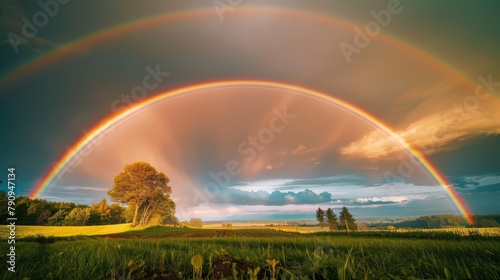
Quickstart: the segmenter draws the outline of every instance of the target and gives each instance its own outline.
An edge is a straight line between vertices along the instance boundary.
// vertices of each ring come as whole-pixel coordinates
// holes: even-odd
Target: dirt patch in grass
[[[143,279],[152,280],[175,280],[180,279],[173,274],[160,273],[162,272],[158,270],[149,270],[151,271],[147,271]]]
[[[144,238],[144,236],[143,235],[139,235],[135,234],[133,235],[121,233],[116,233],[118,234],[111,234],[95,236],[98,237],[110,238],[117,239],[135,238]]]
[[[122,279],[136,279],[157,280],[177,280],[179,279],[175,274],[171,273],[163,272],[159,270],[155,270],[146,268],[146,269],[132,273],[129,276],[128,272],[124,271],[125,270],[120,271],[114,275],[115,278]]]
[[[213,274],[214,279],[224,279],[228,277],[232,277],[236,272],[238,280],[242,275],[247,275],[249,270],[253,271],[256,267],[255,265],[237,260],[232,259],[227,256],[223,256],[223,257],[217,260],[213,264],[213,270],[214,276]],[[265,274],[265,270],[260,270],[257,275],[257,279],[264,279]]]

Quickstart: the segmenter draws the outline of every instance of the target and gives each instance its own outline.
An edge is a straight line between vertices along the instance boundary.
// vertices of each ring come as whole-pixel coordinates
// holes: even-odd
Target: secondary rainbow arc
[[[234,81],[224,81],[210,82],[196,85],[188,86],[162,93],[141,101],[110,116],[90,130],[59,158],[55,165],[45,174],[37,185],[35,185],[29,196],[32,198],[37,198],[47,189],[53,186],[64,173],[74,158],[81,150],[86,148],[96,138],[134,113],[144,109],[153,104],[161,100],[171,97],[180,95],[198,90],[218,87],[239,86],[262,86],[294,91],[326,101],[341,107],[370,123],[392,138],[418,160],[428,173],[444,190],[453,202],[456,208],[460,213],[470,224],[474,223],[471,213],[466,203],[454,189],[444,176],[428,159],[417,150],[410,146],[398,135],[391,130],[388,126],[371,114],[354,105],[337,98],[318,91],[294,85],[276,82],[266,81],[244,80],[236,80]]]
[[[106,43],[131,33],[160,25],[165,25],[180,20],[211,16],[217,19],[217,15],[213,9],[184,10],[150,16],[121,24],[88,35],[77,39],[69,43],[64,44],[57,48],[16,67],[0,76],[0,86],[7,85],[27,75],[45,68],[65,58],[73,56],[95,47]],[[476,84],[463,74],[448,64],[416,47],[398,39],[383,33],[373,37],[373,40],[379,41],[396,50],[412,58],[419,63],[424,63],[432,67],[432,69],[447,76],[460,84],[470,92],[474,92]],[[242,6],[230,13],[236,15],[250,13],[254,13],[267,11],[279,13],[289,16],[308,19],[312,21],[316,21],[349,31],[353,31],[354,27],[363,25],[340,18],[334,18],[329,16],[303,11],[298,11],[287,8],[273,8],[254,6]]]

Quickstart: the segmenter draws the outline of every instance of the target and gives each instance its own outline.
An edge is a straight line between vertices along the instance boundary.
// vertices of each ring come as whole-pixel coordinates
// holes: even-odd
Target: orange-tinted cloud
[[[438,152],[457,148],[463,145],[464,141],[473,138],[486,135],[493,135],[500,134],[500,106],[496,106],[498,110],[481,110],[477,109],[469,110],[459,110],[451,109],[447,111],[433,114],[419,119],[413,122],[404,129],[396,133],[409,145],[415,147],[425,154],[429,155]],[[376,159],[389,157],[401,151],[402,147],[397,145],[395,141],[386,135],[378,131],[372,131],[359,139],[341,148],[340,152],[344,155],[351,157],[366,158]],[[490,103],[488,106],[493,107],[494,103]]]

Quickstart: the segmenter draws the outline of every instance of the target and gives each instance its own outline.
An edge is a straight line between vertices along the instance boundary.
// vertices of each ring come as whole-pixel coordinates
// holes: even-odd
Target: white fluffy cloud
[[[382,202],[397,203],[401,203],[406,202],[412,200],[420,199],[424,199],[428,196],[424,195],[408,195],[406,196],[385,196],[381,197],[361,198],[357,198],[354,202],[361,203],[373,203]]]

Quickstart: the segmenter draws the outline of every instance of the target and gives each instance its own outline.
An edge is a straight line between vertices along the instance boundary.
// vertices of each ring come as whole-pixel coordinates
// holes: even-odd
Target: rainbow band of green
[[[240,81],[224,81],[207,83],[185,87],[160,94],[137,103],[131,107],[122,110],[106,118],[105,121],[93,128],[67,151],[47,173],[33,190],[30,195],[31,198],[36,198],[40,196],[45,189],[49,188],[55,183],[55,179],[62,175],[74,157],[97,137],[132,114],[141,110],[161,100],[199,90],[214,88],[237,86],[257,86],[274,88],[293,91],[317,98],[340,107],[358,116],[362,119],[373,125],[386,134],[418,160],[428,173],[445,191],[463,217],[471,224],[474,222],[471,214],[465,202],[453,188],[443,175],[420,152],[410,146],[400,137],[374,116],[367,112],[355,106],[344,101],[321,92],[293,85],[281,83],[265,81],[261,81],[242,80]]]

